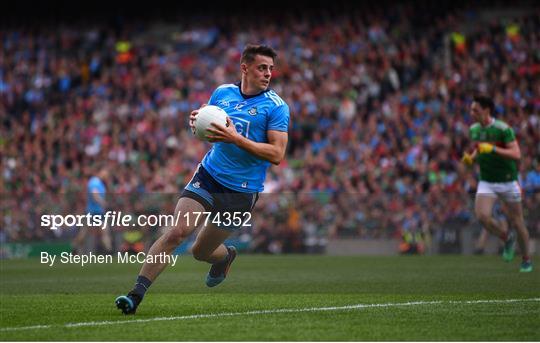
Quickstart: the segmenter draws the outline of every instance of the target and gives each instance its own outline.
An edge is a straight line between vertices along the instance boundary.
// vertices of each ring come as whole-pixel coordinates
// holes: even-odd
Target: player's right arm
[[[472,145],[467,150],[466,148],[461,160],[464,164],[468,166],[472,166],[477,156],[478,152],[476,145]],[[469,134],[470,136],[470,131]]]
[[[464,154],[462,157],[461,161],[466,165],[468,166],[472,166],[474,162],[475,158],[474,159],[473,154],[476,155],[475,153],[476,151],[472,154],[470,154],[466,152]]]
[[[469,142],[464,152],[461,160],[464,164],[468,166],[472,166],[478,155],[477,142],[476,142],[478,135],[478,124],[475,124],[469,127],[468,134],[468,138]]]

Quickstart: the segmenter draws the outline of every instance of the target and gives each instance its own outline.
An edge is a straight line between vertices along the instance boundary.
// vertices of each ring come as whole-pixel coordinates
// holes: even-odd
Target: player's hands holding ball
[[[198,109],[194,110],[190,113],[189,124],[190,127],[193,134],[196,134],[196,128],[195,126],[196,118],[198,114],[200,109],[206,106],[208,104],[204,104]]]
[[[236,143],[237,139],[241,137],[237,131],[232,120],[230,119],[225,111],[217,106],[204,104],[200,108],[191,112],[189,125],[193,134],[203,141],[216,142]]]
[[[211,123],[212,127],[207,129],[210,134],[207,135],[208,140],[211,142],[218,142],[235,143],[240,136],[240,135],[236,130],[236,128],[230,117],[226,117],[226,124],[225,126],[215,123]]]

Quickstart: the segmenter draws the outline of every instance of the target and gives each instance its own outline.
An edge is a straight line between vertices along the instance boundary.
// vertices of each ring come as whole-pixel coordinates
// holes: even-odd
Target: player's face
[[[256,55],[254,61],[247,65],[246,71],[246,75],[248,83],[252,88],[261,91],[268,89],[274,66],[273,60],[271,57],[260,55]]]
[[[487,110],[483,109],[477,102],[472,102],[470,109],[470,113],[474,120],[479,122],[483,122],[485,117],[485,114]]]
[[[110,174],[108,169],[102,169],[100,173],[100,177],[106,181],[109,179]]]

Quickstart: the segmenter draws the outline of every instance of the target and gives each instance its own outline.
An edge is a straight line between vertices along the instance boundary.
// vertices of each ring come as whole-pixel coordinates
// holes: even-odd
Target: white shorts
[[[499,198],[507,202],[521,202],[522,198],[521,192],[522,194],[521,188],[518,181],[505,182],[497,183],[492,182],[480,181],[478,187],[477,191],[476,196],[486,196]]]

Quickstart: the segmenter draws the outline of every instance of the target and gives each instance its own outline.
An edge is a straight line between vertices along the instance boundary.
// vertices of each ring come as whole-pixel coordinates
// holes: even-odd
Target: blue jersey
[[[105,198],[106,188],[104,182],[99,178],[93,175],[90,179],[87,185],[87,213],[94,214],[104,214],[104,209],[94,198],[93,193],[99,193],[101,198]]]
[[[253,96],[243,95],[240,90],[240,84],[225,84],[218,87],[213,93],[209,101],[209,105],[216,105],[225,110],[233,122],[238,133],[251,140],[257,142],[268,143],[267,130],[273,130],[287,132],[289,124],[289,106],[272,90],[267,90]],[[230,143],[216,142],[203,159],[202,164],[212,177],[227,188],[241,192],[260,192],[264,189],[263,185],[270,162],[254,155]]]

